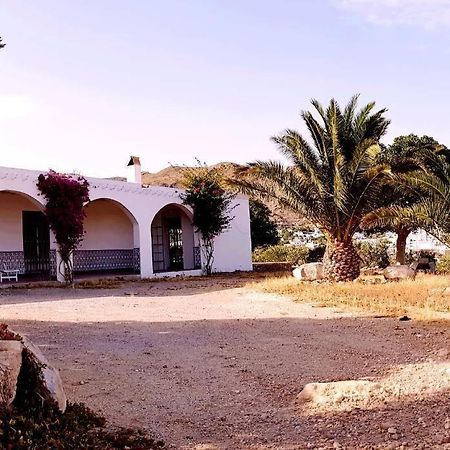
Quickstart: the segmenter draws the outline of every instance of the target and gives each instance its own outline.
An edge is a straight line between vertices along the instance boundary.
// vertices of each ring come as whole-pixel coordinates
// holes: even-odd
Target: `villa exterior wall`
[[[157,276],[153,271],[151,228],[152,221],[161,209],[168,205],[178,205],[182,209],[189,211],[182,203],[180,196],[181,190],[167,187],[144,187],[136,183],[94,178],[88,178],[91,203],[87,206],[86,233],[75,259],[75,268],[81,261],[83,251],[88,256],[90,267],[102,269],[103,261],[110,261],[104,267],[129,267],[132,260],[134,270],[139,270],[142,278]],[[21,207],[37,211],[44,209],[43,200],[36,187],[38,176],[44,172],[0,167],[0,194],[5,200],[0,203],[0,253],[9,249],[18,252],[22,251]],[[248,199],[243,197],[233,200],[237,206],[233,211],[234,218],[228,231],[217,238],[214,267],[216,272],[242,270],[252,270]],[[188,247],[198,245],[198,238],[193,232],[191,221],[187,216],[182,219],[183,243],[187,248],[184,258],[185,267],[192,267],[194,258],[193,253]],[[13,191],[21,194],[13,197],[3,191]],[[50,247],[54,252],[56,245],[52,236]],[[109,250],[117,250],[123,253],[112,254]]]
[[[232,214],[234,218],[229,229],[217,238],[215,242],[215,253],[214,258],[213,271],[220,272],[230,272],[238,270],[243,271],[252,271],[252,259],[250,231],[249,202],[247,198],[243,197],[238,197],[232,202],[234,207]]]

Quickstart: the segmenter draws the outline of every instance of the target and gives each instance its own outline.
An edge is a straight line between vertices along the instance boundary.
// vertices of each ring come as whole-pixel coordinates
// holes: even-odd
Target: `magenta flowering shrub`
[[[82,241],[84,232],[84,224],[85,212],[83,208],[85,203],[89,201],[89,185],[86,179],[81,176],[74,176],[63,174],[51,170],[45,175],[39,175],[37,186],[42,196],[46,199],[45,214],[56,239],[64,268],[63,276],[68,284],[73,283],[73,273],[72,256],[74,251]]]
[[[214,242],[215,238],[228,229],[233,218],[230,214],[231,209],[231,201],[236,195],[223,189],[221,177],[216,169],[205,166],[199,166],[201,167],[185,170],[183,183],[185,187],[185,192],[181,196],[183,203],[191,207],[193,211],[193,225],[196,231],[200,234],[203,245],[201,246],[203,255],[203,269],[206,274],[211,274],[214,257]]]

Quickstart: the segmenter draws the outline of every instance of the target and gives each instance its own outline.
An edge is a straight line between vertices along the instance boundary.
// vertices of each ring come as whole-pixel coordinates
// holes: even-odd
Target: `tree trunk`
[[[406,228],[402,227],[401,227],[396,230],[397,234],[396,247],[396,262],[399,264],[404,265],[406,260],[406,244],[407,238],[410,234],[410,230]]]
[[[351,240],[345,241],[334,240],[333,242],[328,242],[323,261],[324,265],[324,272],[327,279],[334,281],[351,281],[357,278],[360,274],[360,258],[355,249]]]

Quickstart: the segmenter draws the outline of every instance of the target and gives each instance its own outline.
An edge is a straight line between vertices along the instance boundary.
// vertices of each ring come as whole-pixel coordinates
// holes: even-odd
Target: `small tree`
[[[250,208],[250,222],[252,246],[252,251],[257,247],[268,246],[278,244],[280,240],[276,224],[271,217],[271,211],[265,204],[257,200],[250,200],[249,204]]]
[[[183,175],[183,184],[185,188],[185,192],[181,194],[181,198],[184,204],[190,206],[193,210],[193,225],[196,232],[200,234],[202,242],[201,246],[203,257],[203,271],[208,275],[212,273],[212,267],[214,260],[214,239],[228,229],[233,218],[230,213],[233,208],[231,204],[234,194],[225,190],[222,186],[222,178],[218,171],[214,168],[210,168],[205,165],[199,165],[199,167],[185,169]]]
[[[61,263],[57,270],[63,275],[67,284],[73,284],[73,266],[72,257],[74,252],[81,242],[83,238],[85,212],[83,208],[84,204],[89,201],[89,185],[86,179],[80,176],[75,177],[50,170],[46,175],[39,175],[37,186],[39,190],[46,200],[45,214],[58,244]],[[63,265],[63,271],[61,271],[61,265]]]

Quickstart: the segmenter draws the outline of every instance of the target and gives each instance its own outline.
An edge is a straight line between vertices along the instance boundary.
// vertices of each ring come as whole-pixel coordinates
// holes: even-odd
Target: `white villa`
[[[192,211],[181,202],[179,189],[143,186],[139,158],[132,157],[129,164],[133,176],[127,182],[107,179],[89,178],[90,201],[86,206],[85,235],[81,245],[74,255],[74,274],[91,273],[137,273],[143,278],[183,275],[201,275],[201,255],[199,238],[194,231],[192,224]],[[44,204],[36,185],[39,175],[46,172],[0,167],[0,269],[19,269],[19,278],[59,279],[57,246],[43,214]],[[217,272],[252,271],[249,210],[248,199],[242,195],[233,200],[235,207],[232,214],[234,218],[229,229],[216,239],[213,270]]]

